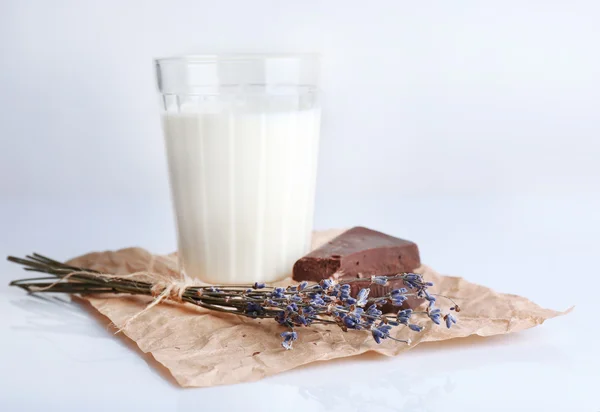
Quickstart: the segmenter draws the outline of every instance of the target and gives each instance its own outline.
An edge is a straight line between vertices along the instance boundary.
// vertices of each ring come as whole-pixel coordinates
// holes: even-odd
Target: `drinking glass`
[[[159,91],[161,95],[162,121],[168,159],[171,190],[177,225],[179,261],[182,269],[188,276],[212,283],[231,284],[274,281],[288,276],[295,261],[309,251],[313,217],[320,120],[320,109],[318,97],[318,56],[310,54],[229,54],[225,55],[192,55],[155,60]]]

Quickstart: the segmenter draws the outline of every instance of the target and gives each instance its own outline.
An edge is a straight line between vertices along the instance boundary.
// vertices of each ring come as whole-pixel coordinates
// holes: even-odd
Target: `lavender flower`
[[[285,289],[280,287],[276,287],[271,294],[271,296],[272,298],[281,299],[285,298]]]
[[[392,326],[384,324],[380,324],[380,325],[376,327],[372,327],[371,332],[372,330],[372,335],[374,339],[377,344],[380,344],[382,339],[385,339],[389,337],[389,333],[392,327]]]
[[[407,325],[409,320],[412,315],[412,309],[406,309],[398,312],[397,317],[397,321],[402,324]]]
[[[363,306],[366,305],[368,296],[370,291],[370,289],[368,288],[364,288],[360,290],[357,296],[357,300],[356,304],[359,306]]]
[[[408,273],[404,275],[404,281],[405,285],[409,287],[411,289],[418,289],[422,279],[420,275],[412,273]]]
[[[440,322],[441,316],[441,310],[438,308],[437,308],[430,311],[429,311],[428,315],[431,320],[435,323],[439,325],[441,321]]]
[[[436,298],[435,297],[430,295],[427,291],[423,289],[423,294],[426,300],[430,301],[431,302],[435,302],[436,300]]]
[[[388,278],[385,276],[372,276],[371,279],[371,283],[372,283],[384,286],[387,285],[388,281]]]
[[[320,282],[321,289],[326,290],[330,288],[334,285],[334,281],[330,279],[325,279]]]
[[[392,305],[397,306],[402,306],[403,304],[407,299],[408,298],[404,295],[398,294],[394,295],[392,295],[391,298]]]
[[[326,306],[326,304],[324,300],[321,296],[320,294],[315,294],[315,296],[310,300],[311,305],[320,306]]]
[[[409,324],[408,327],[412,330],[416,332],[421,332],[423,328],[421,326],[414,324]]]
[[[373,304],[368,307],[366,313],[370,316],[376,317],[380,317],[382,315],[382,311],[378,309],[377,305],[375,304]]]
[[[282,311],[284,310],[280,311],[279,311],[275,317],[275,319],[280,325],[285,326],[292,326],[291,322],[288,319],[286,311]]]
[[[308,319],[301,315],[296,315],[292,317],[292,321],[295,325],[300,326],[308,326],[310,322],[309,321]]]
[[[302,314],[306,316],[310,316],[316,314],[317,312],[317,311],[314,307],[310,306],[306,306],[301,308]]]
[[[252,317],[257,317],[263,314],[264,314],[264,308],[259,304],[255,302],[249,302],[247,305],[246,310],[246,314]]]
[[[420,282],[422,279],[421,275],[413,273],[408,273],[404,275],[405,280],[406,280],[414,282]]]
[[[288,350],[292,349],[292,345],[293,341],[297,340],[298,334],[294,331],[287,331],[289,332],[284,332],[280,335],[283,339],[282,346],[287,350]]]
[[[448,329],[452,326],[451,325],[456,323],[457,322],[455,318],[452,314],[448,313],[444,318],[446,325]]]
[[[283,348],[290,349],[298,336],[294,328],[319,324],[336,325],[345,330],[369,330],[377,344],[386,339],[402,341],[392,336],[391,332],[394,327],[408,327],[410,331],[419,332],[424,329],[412,318],[424,316],[434,324],[441,324],[442,318],[449,329],[457,321],[453,314],[460,312],[459,306],[449,298],[453,305],[444,317],[440,308],[434,307],[437,299],[426,291],[433,283],[424,281],[421,275],[414,273],[405,273],[396,275],[371,277],[371,283],[384,286],[391,281],[403,281],[406,287],[394,289],[383,297],[369,298],[370,288],[360,289],[355,297],[351,296],[351,285],[354,279],[340,282],[328,278],[312,285],[306,282],[286,287],[266,288],[266,284],[257,282],[252,285],[241,287],[217,286],[190,286],[185,291],[185,301],[207,308],[251,318],[271,318],[290,330],[281,334]],[[74,293],[80,293],[82,286],[92,293],[110,289],[117,293],[134,293],[144,295],[152,295],[155,284],[136,280],[136,289],[129,287],[131,280],[107,276],[89,269],[70,278],[73,268],[50,259],[37,255],[26,259],[12,258],[12,260],[29,268],[56,276],[61,282],[41,283],[38,278],[16,281],[11,283],[33,293],[41,287],[44,291]],[[396,315],[384,314],[381,306],[389,302],[395,305],[403,305],[407,299],[407,289],[412,289],[411,294],[425,298],[430,304],[425,310],[414,311],[410,309],[399,310]],[[72,286],[74,281],[78,286]]]
[[[352,329],[360,329],[359,322],[353,316],[349,315],[344,315],[342,318],[343,323],[347,328]]]

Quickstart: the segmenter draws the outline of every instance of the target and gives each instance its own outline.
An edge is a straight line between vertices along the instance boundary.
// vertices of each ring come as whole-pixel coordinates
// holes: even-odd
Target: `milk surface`
[[[180,263],[187,275],[212,283],[223,284],[251,283],[257,281],[274,281],[290,274],[294,262],[309,250],[313,216],[320,113],[318,109],[309,110],[257,112],[241,111],[164,113],[163,118],[173,198],[177,219]]]

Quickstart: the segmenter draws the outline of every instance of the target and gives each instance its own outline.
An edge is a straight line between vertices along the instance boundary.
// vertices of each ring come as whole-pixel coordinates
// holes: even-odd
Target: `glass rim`
[[[321,55],[318,53],[211,53],[204,53],[200,54],[186,54],[163,57],[155,58],[153,59],[156,64],[181,62],[186,63],[208,64],[226,61],[256,61],[274,59],[320,59]]]

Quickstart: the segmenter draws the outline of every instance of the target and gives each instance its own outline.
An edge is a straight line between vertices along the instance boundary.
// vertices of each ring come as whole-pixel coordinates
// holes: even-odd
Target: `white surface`
[[[0,8],[0,253],[22,255],[35,250],[62,260],[89,251],[139,245],[156,252],[171,252],[175,247],[166,165],[151,58],[185,52],[220,51],[314,51],[323,53],[323,89],[325,97],[315,220],[318,229],[361,224],[418,241],[424,261],[439,270],[507,292],[522,294],[544,306],[560,309],[576,304],[575,312],[523,333],[495,339],[470,339],[447,345],[424,345],[396,359],[365,358],[315,365],[252,384],[186,391],[175,387],[131,348],[76,305],[46,302],[5,287],[9,280],[24,274],[15,266],[0,264],[0,410],[225,410],[242,409],[283,410],[526,411],[600,411],[597,306],[600,217],[600,124],[598,120],[600,3],[593,0],[553,1],[353,1],[205,0],[88,1],[2,0]]]
[[[124,339],[113,335],[101,321],[75,304],[36,298],[6,287],[7,281],[27,274],[6,262],[0,264],[0,389],[0,410],[201,410],[230,411],[256,405],[256,410],[321,411],[388,410],[417,411],[599,411],[600,403],[596,388],[600,377],[596,297],[600,284],[597,275],[600,220],[597,214],[600,198],[438,198],[410,198],[378,205],[378,217],[373,218],[373,205],[349,206],[345,218],[336,220],[343,226],[362,220],[377,228],[418,241],[425,261],[444,273],[456,274],[499,290],[525,295],[543,306],[563,310],[572,305],[578,305],[570,315],[551,320],[537,328],[504,337],[462,339],[446,344],[424,344],[397,358],[369,356],[311,365],[254,383],[203,389],[180,389]],[[34,250],[62,259],[94,249],[99,250],[139,244],[159,253],[171,251],[175,244],[168,200],[151,204],[109,201],[95,203],[14,199],[1,205],[1,251],[21,255]],[[321,210],[320,215],[333,214],[333,210]]]

